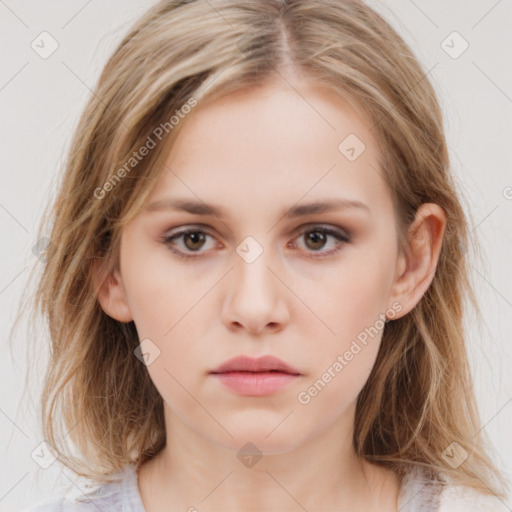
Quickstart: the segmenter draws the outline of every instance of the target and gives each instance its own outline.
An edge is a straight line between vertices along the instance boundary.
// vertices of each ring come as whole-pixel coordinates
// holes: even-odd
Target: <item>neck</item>
[[[364,461],[355,453],[352,443],[353,408],[326,431],[318,433],[312,438],[283,452],[268,451],[260,457],[256,455],[243,457],[233,446],[245,446],[248,440],[231,438],[226,434],[226,446],[200,435],[166,408],[167,444],[161,452],[139,469],[139,485],[142,499],[147,512],[169,509],[169,503],[178,510],[200,510],[206,512],[217,510],[237,510],[247,512],[276,511],[324,510],[336,508],[342,510],[397,511],[398,480],[392,472]],[[279,442],[277,428],[271,435]]]

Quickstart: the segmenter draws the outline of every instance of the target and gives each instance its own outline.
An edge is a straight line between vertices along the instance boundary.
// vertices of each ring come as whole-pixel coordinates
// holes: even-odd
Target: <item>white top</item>
[[[457,486],[444,487],[442,491],[424,478],[421,469],[415,469],[405,476],[399,495],[398,504],[398,512],[510,512],[509,508],[497,498],[486,495],[480,494],[470,488]],[[19,512],[90,512],[94,511],[137,512],[146,512],[138,489],[138,475],[135,465],[129,464],[120,474],[120,478],[116,482],[105,484],[88,494],[90,500],[84,497],[72,498],[65,497],[55,502],[45,502],[22,510]]]

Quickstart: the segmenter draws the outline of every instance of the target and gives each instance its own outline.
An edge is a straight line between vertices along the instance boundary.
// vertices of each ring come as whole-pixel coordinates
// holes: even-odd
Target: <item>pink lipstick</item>
[[[268,355],[256,359],[246,356],[239,356],[228,360],[210,373],[216,378],[225,386],[235,393],[246,396],[267,396],[283,389],[298,379],[301,375],[299,371],[281,360],[273,356]]]

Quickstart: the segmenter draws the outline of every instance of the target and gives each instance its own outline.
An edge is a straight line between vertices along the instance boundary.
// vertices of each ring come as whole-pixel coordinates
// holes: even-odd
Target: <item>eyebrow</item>
[[[282,213],[281,218],[295,218],[309,215],[349,209],[356,209],[367,213],[371,213],[369,206],[361,201],[342,198],[328,198],[330,199],[319,200],[305,204],[297,204],[285,209]],[[167,210],[176,211],[184,211],[192,214],[218,217],[223,220],[227,218],[228,214],[224,207],[217,205],[209,204],[196,200],[176,198],[172,199],[168,198],[151,203],[145,207],[146,212],[163,211]]]

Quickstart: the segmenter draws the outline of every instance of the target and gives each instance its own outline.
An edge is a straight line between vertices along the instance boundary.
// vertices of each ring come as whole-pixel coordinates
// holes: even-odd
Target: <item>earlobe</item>
[[[393,299],[402,305],[401,317],[409,312],[418,304],[430,285],[434,277],[440,255],[446,222],[446,216],[443,209],[439,205],[432,203],[424,203],[418,208],[415,219],[409,229],[407,254],[400,255],[399,270],[394,287]]]
[[[109,274],[99,285],[97,288],[97,298],[104,312],[111,317],[121,322],[129,322],[133,320],[133,316],[128,303],[126,294],[119,271],[116,269]]]

